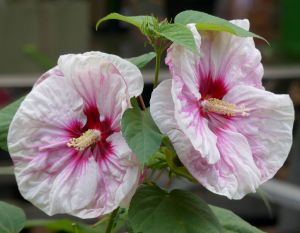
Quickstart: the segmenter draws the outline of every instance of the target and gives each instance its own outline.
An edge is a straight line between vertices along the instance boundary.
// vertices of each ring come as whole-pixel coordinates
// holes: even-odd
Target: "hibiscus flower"
[[[111,212],[121,204],[131,198],[136,188],[139,177],[139,167],[136,157],[126,143],[120,132],[120,120],[125,110],[130,107],[130,98],[138,95],[142,92],[143,84],[142,75],[136,66],[116,56],[97,52],[83,54],[61,56],[58,61],[58,65],[42,76],[32,90],[27,96],[16,113],[10,126],[8,136],[8,147],[15,166],[15,174],[19,189],[24,198],[28,200],[48,214],[66,213],[83,218],[92,218]]]
[[[164,81],[154,90],[151,99],[150,111],[154,120],[162,132],[168,135],[174,146],[179,158],[193,176],[204,186],[211,191],[235,199],[239,199],[249,192],[255,192],[258,186],[274,176],[286,159],[292,143],[292,130],[294,118],[294,110],[292,102],[288,95],[277,95],[264,90],[262,85],[263,69],[260,52],[255,48],[253,38],[241,38],[225,32],[198,32],[194,24],[188,25],[194,36],[198,51],[195,53],[177,44],[173,44],[168,50],[166,61],[173,79]],[[249,20],[234,20],[233,23],[249,31]]]

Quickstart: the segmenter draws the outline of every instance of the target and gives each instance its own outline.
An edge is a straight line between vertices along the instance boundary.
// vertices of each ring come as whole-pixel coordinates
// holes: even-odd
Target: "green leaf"
[[[42,220],[31,220],[26,223],[26,228],[41,227],[53,231],[63,231],[67,233],[75,233],[73,232],[80,233],[95,233],[104,232],[108,221],[105,218],[101,223],[94,227],[85,224],[79,223],[75,223],[75,222],[68,219],[54,220],[40,219]]]
[[[177,175],[185,178],[189,180],[190,182],[197,183],[197,181],[189,172],[186,168],[181,162],[178,157],[175,151],[165,147],[162,147],[161,149],[164,154],[165,154],[167,163],[169,167],[171,172]]]
[[[192,32],[184,25],[175,23],[173,24],[165,23],[167,24],[161,24],[158,29],[158,34],[171,41],[178,44],[188,48],[193,51],[196,51],[196,47],[194,38]]]
[[[135,65],[140,69],[141,69],[150,62],[150,61],[154,59],[156,55],[154,52],[150,52],[145,54],[135,57],[125,59],[127,60]]]
[[[235,214],[231,211],[221,208],[214,206],[210,206],[212,210],[217,217],[219,221],[223,227],[225,231],[225,233],[262,233],[264,232],[260,230],[251,225]]]
[[[50,219],[46,219],[30,220],[26,222],[26,228],[42,227],[49,230],[57,232],[58,231],[62,231],[68,233],[96,233],[105,232],[107,225],[109,221],[110,217],[109,215],[105,215],[97,222],[93,225],[88,225],[81,223],[75,222],[71,220],[67,219],[62,219],[56,220]],[[128,213],[125,209],[121,209],[121,210],[117,219],[117,222],[113,229],[111,233],[117,233],[122,227],[123,229],[126,225],[128,217]]]
[[[216,233],[223,232],[220,224],[207,204],[197,196],[189,192],[181,190],[174,190],[169,193],[156,186],[142,185],[137,191],[132,200],[129,209],[129,220],[134,232],[153,233],[212,233]]]
[[[158,37],[161,37],[184,46],[192,50],[192,51],[196,51],[196,47],[193,36],[191,32],[185,25],[179,24],[171,24],[166,21],[159,22],[155,17],[151,16],[126,16],[116,13],[111,13],[98,21],[96,25],[97,30],[102,22],[109,20],[118,20],[129,23],[136,27],[140,30],[142,34],[146,35],[148,37],[154,37],[157,39],[161,39]]]
[[[100,24],[108,20],[117,20],[121,21],[126,22],[133,25],[138,28],[141,29],[143,22],[152,20],[154,18],[151,16],[126,16],[116,13],[112,13],[100,19],[96,24],[96,29],[97,31],[100,25]]]
[[[228,32],[241,37],[255,37],[263,40],[267,42],[264,38],[260,36],[246,30],[240,27],[235,25],[224,19],[214,16],[208,14],[203,12],[195,11],[191,10],[187,10],[180,13],[175,17],[175,23],[183,24],[185,25],[191,23],[196,23],[196,26],[198,30],[202,30],[223,31]]]
[[[22,209],[19,208],[10,204],[0,201],[0,232],[3,233],[17,233],[21,231],[24,228],[26,219],[25,215]]]
[[[21,103],[24,99],[26,97],[23,97],[19,99],[0,110],[0,148],[6,151],[8,151],[7,144],[7,135],[9,127],[10,124],[15,114]]]
[[[151,156],[159,149],[163,136],[155,124],[148,109],[146,111],[142,111],[136,107],[126,110],[124,114],[121,121],[122,135],[125,137],[126,141],[130,147],[137,156],[139,160],[142,165],[146,163]]]

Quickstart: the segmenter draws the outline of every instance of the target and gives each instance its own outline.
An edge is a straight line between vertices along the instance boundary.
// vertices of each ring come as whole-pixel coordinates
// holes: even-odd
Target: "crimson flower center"
[[[71,138],[67,144],[68,147],[72,147],[79,151],[81,151],[89,147],[95,145],[100,139],[101,141],[101,133],[99,130],[95,129],[89,129],[86,131],[80,136],[76,138]]]

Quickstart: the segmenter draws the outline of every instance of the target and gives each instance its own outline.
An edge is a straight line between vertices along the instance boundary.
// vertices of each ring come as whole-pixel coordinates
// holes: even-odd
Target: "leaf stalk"
[[[108,225],[107,226],[105,233],[111,233],[114,225],[115,220],[118,214],[119,208],[118,206],[118,208],[114,210],[111,214]]]

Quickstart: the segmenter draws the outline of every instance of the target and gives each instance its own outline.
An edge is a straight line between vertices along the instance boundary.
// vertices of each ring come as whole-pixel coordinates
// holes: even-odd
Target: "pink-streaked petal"
[[[71,151],[67,146],[68,139],[71,134],[78,134],[72,126],[76,121],[79,127],[84,125],[86,120],[83,114],[83,103],[76,92],[72,89],[65,78],[56,77],[45,80],[34,88],[27,96],[16,113],[9,128],[8,137],[8,145],[9,151],[15,165],[15,174],[21,194],[28,200],[51,215],[49,197],[49,193],[51,186],[51,181],[66,165],[72,161],[72,155]]]
[[[202,42],[203,60],[210,59],[213,65],[211,68],[213,71],[215,79],[221,78],[226,80],[226,85],[229,89],[235,85],[241,84],[248,85],[263,89],[262,82],[261,82],[263,75],[263,68],[261,62],[261,54],[255,47],[254,41],[252,37],[238,37],[226,32],[205,32],[201,34],[202,36]],[[230,21],[234,24],[248,30],[250,25],[248,20],[236,20]]]
[[[58,67],[59,66],[55,66],[55,67],[49,70],[42,75],[35,83],[33,87],[33,89],[37,85],[44,81],[45,80],[50,77],[64,77],[63,73],[62,73]]]
[[[121,135],[121,133],[115,133],[106,139],[112,146],[113,150],[102,160],[97,161],[98,164],[100,177],[98,181],[98,188],[93,200],[92,206],[98,206],[102,208],[98,210],[98,215],[102,215],[110,212],[116,208],[121,204],[125,204],[130,201],[131,198],[137,187],[137,183],[139,178],[139,165],[137,160],[135,156],[130,149]],[[100,152],[95,151],[96,154]]]
[[[216,137],[210,130],[207,125],[207,120],[200,115],[197,103],[189,102],[185,102],[177,100],[177,102],[172,97],[171,92],[172,80],[166,80],[160,84],[153,92],[150,102],[150,109],[152,117],[162,132],[163,133],[168,135],[173,143],[180,139],[177,134],[177,131],[183,132],[189,139],[191,143],[196,145],[196,150],[200,149],[203,154],[200,154],[211,163],[216,162],[219,158],[219,153],[216,144]],[[176,104],[178,105],[182,112],[176,110]]]
[[[103,147],[110,145],[112,149],[100,148],[96,145],[94,149],[88,148],[81,152],[67,146],[70,137],[80,135],[80,129],[86,125],[86,119],[84,115],[83,102],[77,92],[73,90],[68,78],[54,77],[45,80],[34,88],[23,101],[12,122],[8,136],[8,145],[10,153],[15,165],[15,174],[21,194],[28,200],[48,214],[66,213],[83,218],[92,218],[109,213],[119,206],[122,202],[128,202],[136,189],[139,177],[139,164],[120,133],[114,133],[106,138],[106,144],[98,143]],[[111,94],[116,93],[111,88]],[[115,80],[112,76],[111,82]]]
[[[255,165],[251,155],[251,151],[248,142],[241,134],[219,129],[217,140],[217,148],[220,152],[220,159],[213,164],[210,164],[199,151],[195,149],[187,135],[179,128],[176,122],[174,110],[174,103],[170,93],[171,84],[171,80],[165,80],[153,91],[150,103],[150,112],[155,122],[158,126],[161,132],[168,135],[180,159],[193,176],[203,185],[211,191],[221,195],[227,196],[228,198],[239,199],[249,192],[254,192],[259,184],[259,172]]]
[[[178,126],[185,134],[189,139],[196,150],[198,150],[203,157],[211,164],[219,160],[220,156],[218,149],[216,145],[217,141],[216,135],[212,132],[208,125],[208,120],[202,116],[200,106],[200,102],[193,97],[186,86],[182,83],[172,80],[172,91],[171,91],[175,109],[174,113]]]
[[[92,108],[97,108],[99,112],[101,121],[107,119],[109,119],[111,123],[111,127],[115,130],[119,130],[121,117],[123,113],[127,108],[129,104],[129,99],[127,90],[127,86],[122,76],[117,69],[112,63],[105,61],[104,62],[97,57],[78,56],[80,58],[74,58],[72,65],[66,66],[73,70],[69,71],[69,76],[70,82],[74,87],[75,89],[84,100],[85,104],[85,110],[88,111]],[[72,58],[71,61],[65,59],[66,63],[72,62]]]
[[[235,85],[243,84],[257,87],[263,89],[261,81],[264,73],[261,61],[261,54],[255,47],[253,38],[249,37],[238,37],[226,32],[197,31],[195,25],[191,24],[187,26],[192,30],[198,50],[197,54],[190,51],[190,50],[179,45],[174,44],[169,48],[166,62],[169,66],[172,77],[175,81],[179,81],[184,83],[192,94],[198,99],[201,97],[211,96],[215,98],[221,98],[225,95],[227,91]],[[234,20],[233,23],[249,31],[249,20]],[[198,94],[200,90],[201,95]]]
[[[87,59],[91,59],[104,62],[108,62],[113,64],[124,79],[127,85],[129,97],[139,96],[142,92],[144,84],[142,75],[139,69],[134,65],[128,61],[119,57],[119,56],[104,53],[95,51],[96,52],[89,52],[82,54],[72,54],[64,55],[60,57],[58,63],[60,68],[66,76],[69,76],[73,66],[79,61],[83,61]]]
[[[173,43],[168,50],[167,55],[165,61],[168,66],[173,79],[177,82],[183,83],[187,88],[189,92],[193,95],[195,99],[200,99],[201,96],[199,92],[199,76],[197,66],[198,62],[200,59],[200,53],[195,53],[188,49],[180,45]],[[188,26],[194,35],[195,42],[199,52],[200,49],[201,39],[194,25],[188,25]]]
[[[99,210],[97,211],[95,207],[91,205],[97,192],[99,179],[101,174],[98,171],[98,166],[96,162],[92,156],[87,159],[83,159],[77,158],[80,160],[77,162],[73,161],[67,164],[67,166],[62,170],[60,172],[51,183],[51,187],[49,197],[49,215],[60,213],[68,213],[75,216],[82,218],[93,218],[98,216],[102,213]]]
[[[139,163],[136,157],[133,153],[120,133],[115,133],[109,137],[107,141],[111,142],[114,149],[114,152],[120,167],[124,169],[126,173],[122,177],[122,185],[119,186],[115,193],[116,195],[116,201],[124,206],[128,205],[132,197],[135,192],[138,185],[140,174]],[[117,174],[115,179],[120,179]]]
[[[175,118],[174,107],[174,103],[171,94],[171,90],[172,80],[165,80],[159,84],[157,88],[155,88],[152,94],[150,101],[150,112],[153,119],[156,124],[162,133],[167,135],[172,143],[179,157],[183,156],[188,153],[193,147],[190,141],[184,133],[179,128]]]
[[[116,209],[119,205],[128,203],[136,190],[139,176],[139,166],[135,157],[122,137],[120,133],[116,133],[107,138],[108,143],[111,143],[113,149],[103,160],[99,161],[94,160],[94,156],[87,159],[89,153],[100,153],[96,149],[92,152],[88,150],[78,158],[78,162],[71,163],[56,177],[52,186],[50,199],[51,201],[51,213],[62,213],[66,212],[82,218],[92,218],[109,213]],[[64,201],[67,197],[68,201]]]
[[[27,96],[16,113],[9,128],[8,137],[8,145],[12,158],[21,157],[24,159],[26,157],[33,158],[41,146],[50,146],[53,144],[59,144],[68,138],[69,134],[73,133],[72,124],[76,123],[81,126],[85,125],[86,119],[83,113],[83,103],[76,92],[72,89],[65,78],[58,77],[54,77],[44,81],[33,89]]]
[[[260,174],[252,158],[250,147],[245,137],[241,134],[221,129],[218,134],[218,148],[220,151],[221,157],[219,161],[212,165],[208,164],[207,161],[202,158],[198,151],[194,150],[192,146],[185,143],[186,145],[184,149],[187,152],[179,154],[179,157],[183,163],[197,180],[204,186],[211,191],[217,194],[224,195],[231,199],[240,199],[248,193],[251,192],[255,192],[255,189],[260,185]]]
[[[178,128],[175,117],[174,112],[174,103],[171,94],[171,88],[172,82],[169,78],[169,80],[165,80],[162,82],[153,90],[152,95],[150,101],[150,112],[153,119],[158,127],[162,133],[168,135],[172,142],[173,142],[173,136],[171,135],[173,131],[180,131]]]
[[[244,105],[249,114],[249,117],[237,117],[232,120],[232,124],[236,127],[237,131],[244,135],[247,139],[251,147],[253,158],[261,174],[261,182],[264,182],[269,179],[272,178],[285,161],[292,145],[292,131],[294,119],[294,110],[292,101],[288,95],[278,95],[249,86],[236,86],[223,98],[225,100],[240,106]]]

